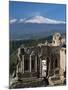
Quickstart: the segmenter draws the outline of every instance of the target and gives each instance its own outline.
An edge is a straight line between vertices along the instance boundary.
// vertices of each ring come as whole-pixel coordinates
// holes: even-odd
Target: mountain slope
[[[17,24],[11,24],[10,27],[10,39],[14,40],[12,39],[17,40],[21,39],[19,40],[24,39],[28,39],[35,38],[38,37],[36,38],[42,37],[46,36],[44,37],[48,36],[53,33],[56,32],[64,33],[66,29],[65,30],[66,26],[65,24],[24,24],[21,23]]]

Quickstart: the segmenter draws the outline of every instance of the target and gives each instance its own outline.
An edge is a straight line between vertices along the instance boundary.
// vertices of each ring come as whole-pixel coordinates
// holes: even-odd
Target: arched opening
[[[24,69],[26,73],[29,69],[29,56],[27,55],[25,55],[24,60],[24,67],[25,65]]]
[[[31,58],[31,65],[32,71],[35,71],[35,55],[32,55]]]
[[[49,68],[49,58],[48,57],[43,60],[42,61],[42,75],[43,77],[47,77],[48,76]]]
[[[55,68],[59,67],[58,66],[58,61],[56,57],[55,62]]]

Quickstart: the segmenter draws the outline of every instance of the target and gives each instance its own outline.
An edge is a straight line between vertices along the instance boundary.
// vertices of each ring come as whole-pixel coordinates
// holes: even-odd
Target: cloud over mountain
[[[8,22],[11,24],[15,23],[17,20],[18,19],[12,19]]]
[[[65,21],[62,21],[51,19],[41,16],[36,16],[29,18],[20,19],[19,18],[18,23],[31,23],[44,24],[65,24]],[[17,19],[12,19],[14,20],[10,20],[10,24],[14,23],[18,20]]]

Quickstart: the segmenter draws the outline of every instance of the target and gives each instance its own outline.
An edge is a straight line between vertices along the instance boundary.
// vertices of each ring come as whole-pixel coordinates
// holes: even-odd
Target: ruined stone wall
[[[21,64],[21,68],[22,68],[23,71],[22,71],[24,74],[26,71],[26,67],[27,69],[27,71],[31,73],[34,72],[38,73],[37,74],[37,76],[41,77],[42,68],[41,70],[42,66],[42,63],[41,65],[42,61],[43,60],[47,60],[47,75],[50,76],[56,74],[56,71],[58,75],[59,74],[60,64],[60,47],[58,46],[45,46],[37,47],[39,46],[35,47],[29,48],[29,52],[28,54],[26,49],[26,52],[23,48],[21,51],[22,52],[21,55],[21,57],[24,53],[24,58],[22,56],[22,60],[20,64]],[[35,60],[34,63],[34,70],[32,70],[32,62],[33,64],[32,60],[33,54],[35,58],[33,59]],[[26,59],[28,59],[27,63],[28,61],[28,64],[25,64],[26,62],[25,63]],[[23,58],[24,60],[24,67],[23,66],[22,61],[23,63]],[[31,60],[30,58],[31,55]],[[25,69],[23,70],[23,69],[23,68]]]

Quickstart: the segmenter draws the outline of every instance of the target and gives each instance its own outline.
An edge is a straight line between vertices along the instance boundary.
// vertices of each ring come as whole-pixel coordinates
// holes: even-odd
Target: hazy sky
[[[15,19],[28,18],[34,16],[42,16],[53,19],[58,20],[66,21],[65,20],[65,12],[66,6],[62,4],[49,4],[45,3],[45,4],[40,3],[36,3],[24,2],[10,1],[9,4],[9,15],[10,19],[12,19],[17,18]]]

